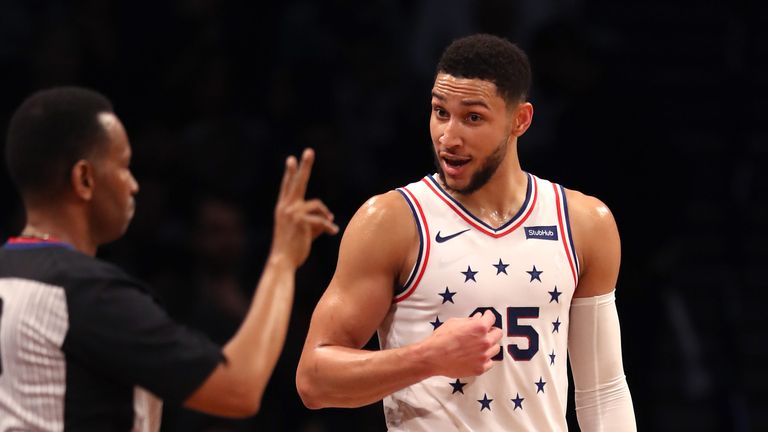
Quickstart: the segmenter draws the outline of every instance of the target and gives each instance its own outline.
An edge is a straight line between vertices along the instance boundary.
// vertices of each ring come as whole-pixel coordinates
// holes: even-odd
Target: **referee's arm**
[[[184,401],[186,407],[211,414],[233,417],[248,417],[258,412],[263,394],[283,346],[293,302],[296,270],[307,258],[313,240],[322,233],[336,234],[339,228],[332,222],[334,217],[320,200],[314,199],[306,201],[304,197],[315,153],[308,149],[303,153],[300,165],[292,155],[286,161],[286,166],[275,211],[272,247],[247,316],[236,334],[224,347],[226,362],[219,364],[201,386]]]

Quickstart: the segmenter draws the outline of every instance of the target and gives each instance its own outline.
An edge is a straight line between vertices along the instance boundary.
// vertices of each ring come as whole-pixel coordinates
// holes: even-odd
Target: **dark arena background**
[[[417,179],[433,169],[428,127],[430,91],[437,55],[453,38],[480,31],[508,37],[529,52],[533,69],[534,124],[519,142],[523,169],[602,199],[613,210],[622,238],[623,257],[617,297],[622,329],[625,368],[640,431],[768,431],[768,350],[765,309],[768,205],[768,48],[768,12],[763,2],[690,0],[513,0],[323,1],[241,2],[207,0],[145,1],[75,1],[1,0],[0,7],[0,122],[4,136],[12,110],[32,91],[52,85],[73,84],[93,87],[111,98],[128,131],[134,151],[134,172],[141,186],[135,220],[124,238],[101,249],[99,254],[153,285],[172,316],[224,343],[240,323],[270,244],[273,206],[285,157],[311,145],[318,154],[308,193],[327,202],[342,228],[365,199]],[[313,308],[333,273],[340,236],[317,240],[310,258],[298,274],[297,295],[285,349],[267,390],[260,414],[246,421],[225,421],[166,406],[164,431],[384,431],[381,403],[354,410],[304,408],[295,390],[294,374]],[[17,234],[24,218],[3,163],[0,175],[0,237]],[[568,408],[571,430],[578,431],[571,401]]]

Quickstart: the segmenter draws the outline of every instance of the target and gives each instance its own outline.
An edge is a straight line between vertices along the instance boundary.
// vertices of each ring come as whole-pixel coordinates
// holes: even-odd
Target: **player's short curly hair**
[[[528,58],[524,51],[512,42],[500,37],[488,34],[476,34],[455,40],[445,49],[438,63],[436,72],[448,74],[458,78],[479,79],[492,82],[496,85],[498,93],[507,103],[514,102],[521,102],[527,99],[531,83],[531,70]]]
[[[10,120],[5,149],[6,162],[10,176],[22,195],[31,194],[48,196],[57,193],[66,185],[71,168],[78,160],[88,157],[97,146],[106,140],[106,133],[98,119],[99,113],[113,113],[112,104],[106,97],[96,91],[79,87],[56,87],[38,91],[30,96],[18,107]]]

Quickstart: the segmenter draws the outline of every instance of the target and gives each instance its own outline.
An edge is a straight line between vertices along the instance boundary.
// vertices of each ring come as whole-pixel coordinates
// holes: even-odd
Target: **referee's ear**
[[[91,162],[84,159],[81,159],[73,165],[70,175],[70,183],[75,196],[81,200],[85,201],[89,201],[92,199],[95,185],[94,176],[94,168]]]

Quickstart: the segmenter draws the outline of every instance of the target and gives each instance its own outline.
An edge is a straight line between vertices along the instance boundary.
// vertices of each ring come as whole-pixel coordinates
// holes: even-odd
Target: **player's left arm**
[[[616,222],[609,208],[598,199],[573,190],[566,190],[572,233],[580,264],[579,281],[571,304],[568,349],[575,387],[575,398],[578,422],[581,430],[586,432],[607,430],[619,432],[633,432],[637,430],[631,396],[623,369],[619,320],[615,302],[615,291],[621,259],[620,240]]]

